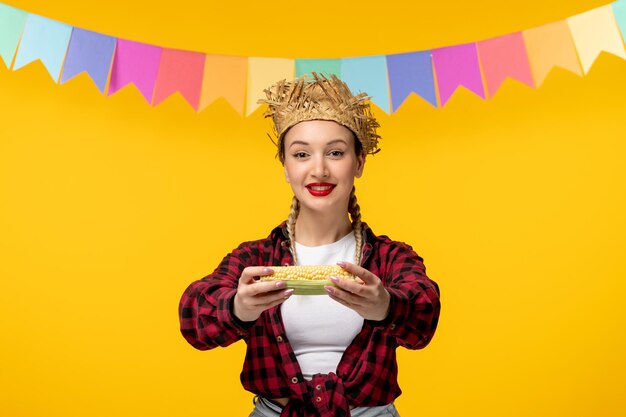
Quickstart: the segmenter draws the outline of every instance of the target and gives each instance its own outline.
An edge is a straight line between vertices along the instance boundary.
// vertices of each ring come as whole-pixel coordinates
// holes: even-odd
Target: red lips
[[[322,183],[312,183],[305,185],[310,194],[317,197],[321,197],[329,195],[336,185],[328,183],[320,182]]]

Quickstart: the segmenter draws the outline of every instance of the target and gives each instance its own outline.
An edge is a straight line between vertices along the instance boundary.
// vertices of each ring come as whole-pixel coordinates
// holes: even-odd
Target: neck
[[[352,226],[347,212],[337,215],[330,215],[326,213],[313,212],[301,210],[296,221],[295,228],[296,241],[301,244],[307,246],[318,246],[335,242],[350,233]]]

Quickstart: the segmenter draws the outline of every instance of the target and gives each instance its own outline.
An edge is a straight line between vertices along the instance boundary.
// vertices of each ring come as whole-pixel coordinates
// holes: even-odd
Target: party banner
[[[0,62],[15,71],[39,59],[56,82],[65,83],[85,71],[103,95],[111,95],[132,83],[149,104],[155,106],[178,92],[197,113],[222,98],[239,114],[249,116],[259,108],[258,99],[265,97],[263,89],[279,80],[311,75],[313,71],[327,76],[333,73],[344,81],[354,93],[366,92],[374,104],[385,113],[395,113],[411,94],[435,107],[442,107],[448,103],[459,88],[464,88],[484,99],[493,97],[508,77],[535,89],[541,86],[553,68],[560,67],[581,76],[586,75],[602,51],[626,59],[624,36],[626,32],[626,0],[621,0],[562,20],[492,38],[432,49],[373,56],[313,58],[248,57],[211,54],[207,52],[176,50],[126,39],[121,39],[79,28],[0,3]]]

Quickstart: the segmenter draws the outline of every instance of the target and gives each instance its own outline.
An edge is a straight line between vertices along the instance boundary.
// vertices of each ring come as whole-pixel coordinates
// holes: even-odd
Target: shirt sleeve
[[[438,322],[440,311],[440,291],[437,283],[427,277],[422,258],[414,252],[410,246],[399,242],[394,242],[393,247],[389,252],[388,271],[382,279],[383,283],[390,295],[390,304],[388,316],[384,320],[371,323],[376,326],[384,326],[390,334],[396,337],[398,345],[411,349],[420,349],[428,345],[434,335]]]
[[[201,350],[207,350],[220,346],[225,347],[247,336],[248,331],[255,322],[243,322],[236,317],[233,312],[233,303],[237,288],[239,278],[244,268],[251,265],[250,260],[255,259],[252,242],[242,243],[242,244],[230,253],[226,255],[214,272],[190,284],[184,292],[179,304],[179,311],[180,329],[183,336],[194,348]]]

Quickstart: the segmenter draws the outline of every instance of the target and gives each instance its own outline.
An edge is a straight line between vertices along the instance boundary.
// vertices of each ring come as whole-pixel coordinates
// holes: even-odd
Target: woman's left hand
[[[387,317],[390,303],[390,296],[379,278],[368,270],[349,262],[339,262],[338,264],[347,271],[357,277],[356,281],[345,280],[334,277],[330,278],[336,286],[325,286],[325,288],[331,298],[355,311],[365,319],[369,320],[378,321],[385,319]]]

